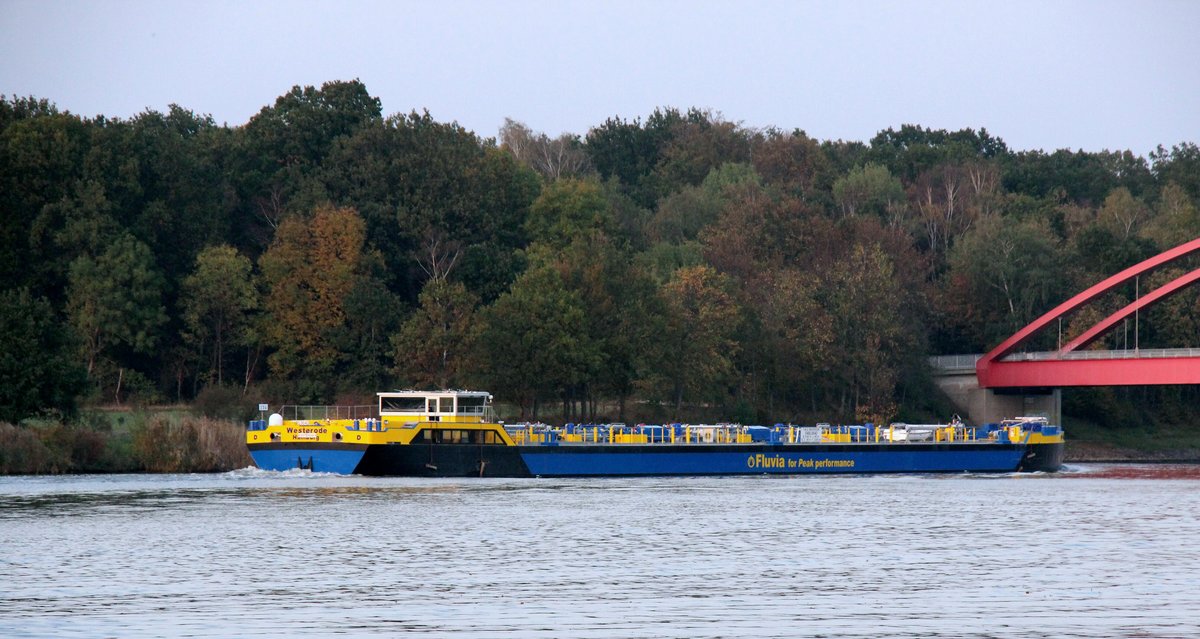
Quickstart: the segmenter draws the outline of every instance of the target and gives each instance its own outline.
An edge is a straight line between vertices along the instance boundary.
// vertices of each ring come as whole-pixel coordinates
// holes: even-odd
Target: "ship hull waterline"
[[[452,477],[595,477],[618,476],[783,475],[882,473],[967,473],[1054,472],[1062,466],[1063,444],[934,443],[884,444],[724,444],[698,446],[573,444],[504,446],[467,444],[372,445],[368,446],[318,445],[297,442],[250,445],[250,452],[259,468],[279,471],[300,468],[317,472],[381,476]]]

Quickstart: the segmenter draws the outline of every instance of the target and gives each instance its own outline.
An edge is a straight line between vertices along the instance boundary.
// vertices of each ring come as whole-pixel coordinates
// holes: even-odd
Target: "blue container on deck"
[[[864,442],[869,440],[870,426],[866,425],[848,425],[850,440],[853,442]]]
[[[249,430],[265,430],[267,426],[266,420],[253,420],[249,422]]]
[[[750,436],[752,442],[769,442],[772,438],[772,430],[764,426],[745,426],[747,432]]]
[[[997,442],[1003,444],[1007,444],[1011,442],[1009,435],[1009,431],[1006,429],[999,429],[997,432]]]
[[[656,425],[641,425],[640,432],[648,437],[649,441],[653,442],[670,441],[670,432],[666,426]]]

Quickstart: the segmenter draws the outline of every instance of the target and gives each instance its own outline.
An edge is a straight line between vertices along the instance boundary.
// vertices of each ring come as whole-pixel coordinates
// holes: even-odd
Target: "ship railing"
[[[766,442],[766,439],[754,439],[751,433],[752,429],[768,430],[763,427],[754,427],[737,424],[648,424],[628,425],[620,423],[604,424],[573,424],[563,427],[556,427],[541,423],[511,423],[505,425],[506,430],[517,445],[542,444],[546,445],[573,444],[688,444],[692,445]]]
[[[870,443],[903,444],[918,442],[961,442],[976,441],[981,436],[976,428],[957,422],[946,424],[912,424],[895,422],[890,424],[835,425],[823,424],[813,427],[788,428],[788,433],[784,439],[785,443]]]
[[[504,426],[517,445],[602,444],[658,444],[693,445],[748,443],[779,444],[816,444],[847,443],[902,444],[924,442],[971,442],[989,438],[991,433],[956,421],[948,424],[909,424],[905,423],[846,425],[819,424],[815,426],[777,425],[773,428],[735,424],[664,424],[660,425],[590,424],[575,424],[558,427],[539,422],[511,423]]]
[[[374,404],[367,405],[285,405],[279,410],[285,421],[321,421],[367,419],[378,417],[378,406]]]

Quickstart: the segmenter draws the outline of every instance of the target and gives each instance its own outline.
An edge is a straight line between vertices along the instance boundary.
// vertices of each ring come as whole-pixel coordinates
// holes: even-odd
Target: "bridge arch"
[[[1128,385],[1140,383],[1198,383],[1194,381],[1153,381],[1143,376],[1150,362],[1135,364],[1133,360],[1072,361],[1053,360],[1037,362],[1043,366],[1034,366],[1035,362],[1002,362],[1003,358],[1011,353],[1037,333],[1066,315],[1106,293],[1152,270],[1200,250],[1200,237],[1120,271],[1067,300],[1011,336],[979,359],[975,367],[980,387],[1060,386],[1093,385],[1089,380],[1095,380],[1096,385],[1111,385],[1116,380],[1130,380],[1116,385]],[[1128,316],[1165,298],[1200,280],[1200,268],[1171,281],[1106,318],[1061,348],[1058,353],[1059,357],[1087,345]],[[1175,380],[1173,376],[1154,375],[1153,380]],[[1056,374],[1064,375],[1059,383],[1053,383]],[[1028,373],[1021,373],[1012,365],[1020,365]],[[1081,376],[1072,374],[1086,369],[1090,372]],[[1010,369],[1001,373],[1002,368]],[[1105,373],[1097,376],[1098,371]]]

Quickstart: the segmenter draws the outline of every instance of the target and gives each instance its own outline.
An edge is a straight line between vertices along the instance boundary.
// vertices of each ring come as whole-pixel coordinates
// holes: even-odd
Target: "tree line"
[[[1127,151],[1016,151],[984,129],[936,130],[910,124],[880,132],[868,142],[813,139],[802,130],[752,129],[705,110],[660,108],[643,119],[610,118],[581,135],[547,136],[511,119],[490,139],[418,112],[386,116],[361,81],[292,88],[241,126],[226,126],[176,105],[127,119],[78,117],[38,98],[0,98],[0,422],[89,403],[190,401],[206,393],[290,403],[342,402],[388,388],[476,387],[488,389],[530,418],[577,420],[694,414],[743,421],[826,419],[883,421],[932,409],[927,355],[985,351],[1063,299],[1128,265],[1200,235],[1200,147],[1186,141],[1141,157]],[[1174,296],[1143,316],[1135,333],[1117,331],[1098,347],[1194,346],[1200,316],[1195,293]],[[1080,311],[1061,327],[1068,338],[1176,271],[1165,271]],[[1058,334],[1042,336],[1034,348],[1054,347]]]

